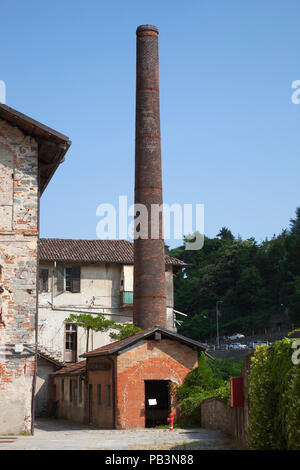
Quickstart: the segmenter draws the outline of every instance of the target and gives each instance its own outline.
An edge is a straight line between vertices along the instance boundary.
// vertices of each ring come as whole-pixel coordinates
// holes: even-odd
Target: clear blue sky
[[[41,237],[96,238],[96,207],[103,202],[117,204],[118,195],[128,195],[129,203],[133,202],[134,162],[135,73],[135,30],[138,25],[147,23],[158,25],[160,32],[160,76],[164,201],[168,203],[205,203],[205,235],[215,236],[223,225],[245,238],[253,236],[260,241],[288,226],[299,202],[300,144],[300,107],[291,103],[291,83],[300,78],[300,60],[299,55],[300,33],[299,22],[300,4],[298,0],[207,1],[201,0],[120,0],[116,1],[88,0],[1,0],[1,59],[0,78],[7,83],[7,104],[69,136],[73,143],[64,163],[57,171],[41,200]]]

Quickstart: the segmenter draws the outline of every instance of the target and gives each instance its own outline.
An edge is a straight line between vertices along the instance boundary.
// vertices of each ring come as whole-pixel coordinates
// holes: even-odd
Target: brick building
[[[58,417],[93,424],[102,428],[124,429],[155,426],[161,424],[167,424],[167,415],[171,411],[176,415],[177,411],[171,391],[170,385],[181,385],[187,374],[198,365],[198,352],[205,350],[204,346],[197,342],[160,327],[153,327],[124,340],[112,343],[84,354],[85,360],[60,370],[52,375],[53,384],[55,389],[56,411]]]
[[[33,393],[35,384],[37,327],[37,284],[38,260],[39,198],[45,189],[56,169],[62,161],[71,143],[67,137],[5,105],[0,103],[0,417],[0,433],[11,433],[32,432]]]
[[[133,243],[127,240],[87,240],[65,239],[40,239],[39,272],[39,347],[54,358],[67,363],[72,362],[77,362],[80,355],[86,352],[86,332],[84,328],[76,327],[65,323],[65,319],[72,313],[100,314],[119,323],[127,323],[133,321],[133,274],[134,254]],[[173,283],[174,276],[185,266],[184,261],[165,255],[165,276],[167,288],[166,315],[168,324],[168,328],[175,331]],[[92,350],[111,342],[109,333],[91,331],[90,335],[88,349]]]

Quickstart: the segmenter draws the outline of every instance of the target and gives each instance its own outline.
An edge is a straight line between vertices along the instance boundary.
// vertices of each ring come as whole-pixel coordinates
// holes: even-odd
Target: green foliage
[[[255,449],[300,449],[300,365],[293,364],[292,357],[293,350],[292,345],[293,339],[286,338],[275,343],[273,347],[261,346],[256,348],[252,361],[249,382],[250,414],[249,428],[251,437],[248,444]]]
[[[114,324],[113,328],[119,330],[119,333],[113,332],[110,333],[110,338],[116,341],[119,340],[125,339],[135,334],[136,334],[143,330],[139,327],[135,325],[130,323],[131,324],[123,324],[125,325],[119,324]]]
[[[200,424],[201,420],[201,402],[205,399],[213,397],[228,405],[230,394],[230,381],[228,380],[230,376],[230,371],[233,371],[234,375],[240,375],[240,365],[232,366],[231,361],[219,359],[215,365],[213,360],[208,360],[202,352],[199,357],[198,367],[190,372],[182,385],[176,388],[176,398],[180,408],[183,418],[183,424]]]
[[[66,320],[65,318],[65,323],[72,323],[79,327],[84,327],[82,328],[90,329],[97,332],[104,332],[115,325],[115,322],[112,320],[107,320],[104,316],[99,314],[95,315],[87,314],[70,314]]]
[[[182,246],[169,251],[170,255],[181,259],[187,263],[185,269],[178,273],[174,281],[174,297],[176,309],[188,314],[179,329],[179,333],[198,340],[203,340],[216,335],[216,301],[222,300],[219,322],[220,335],[225,335],[237,331],[250,334],[254,330],[268,327],[270,315],[277,314],[288,315],[287,319],[289,323],[300,324],[300,208],[296,208],[296,218],[291,220],[290,231],[285,230],[279,235],[258,245],[254,238],[243,240],[239,237],[234,238],[228,227],[222,227],[216,238],[205,237],[203,249],[199,250],[187,250]]]
[[[133,324],[119,324],[113,320],[107,320],[103,315],[99,314],[95,315],[87,314],[70,314],[66,320],[65,318],[65,323],[71,323],[77,326],[82,327],[89,331],[90,330],[97,332],[105,332],[109,330],[109,329],[118,330],[118,332],[114,332],[114,331],[110,333],[110,338],[116,341],[129,337],[141,331],[142,329]]]
[[[215,358],[214,360],[208,361],[215,377],[222,380],[228,380],[233,377],[239,377],[241,374],[243,361],[235,362],[233,358],[222,359],[220,358]]]

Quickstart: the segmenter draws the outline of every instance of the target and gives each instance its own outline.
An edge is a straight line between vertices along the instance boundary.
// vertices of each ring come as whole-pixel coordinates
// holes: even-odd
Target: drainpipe
[[[37,369],[38,351],[37,353],[38,345],[38,306],[39,284],[39,252],[40,224],[40,173],[38,170],[38,193],[37,198],[38,196],[37,207],[37,230],[38,234],[37,239],[37,249],[36,272],[36,300],[35,323],[35,342],[34,349],[35,347],[34,354],[34,371],[32,384],[31,405],[31,435],[34,435],[35,417],[35,401],[36,383]]]
[[[56,268],[56,261],[54,261],[53,269],[52,274],[52,284],[51,301],[51,305],[53,309],[54,307],[54,276]]]

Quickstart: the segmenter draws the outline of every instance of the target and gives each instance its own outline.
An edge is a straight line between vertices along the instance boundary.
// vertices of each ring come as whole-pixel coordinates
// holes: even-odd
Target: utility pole
[[[218,304],[223,302],[221,301],[220,300],[216,302],[216,315],[217,331],[217,345],[219,348],[219,328],[218,319],[219,315]]]

